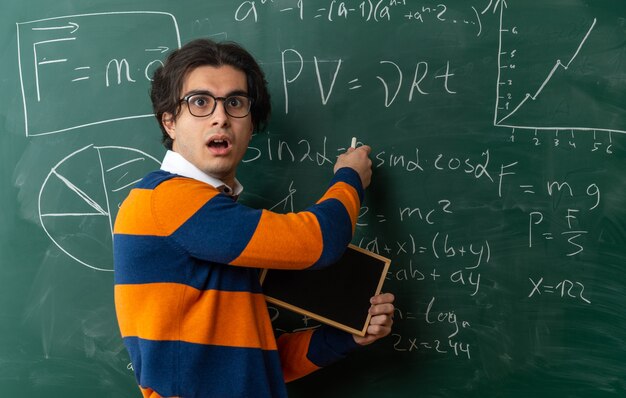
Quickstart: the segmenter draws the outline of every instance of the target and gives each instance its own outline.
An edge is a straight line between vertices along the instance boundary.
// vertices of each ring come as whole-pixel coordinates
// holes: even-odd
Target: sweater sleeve
[[[304,211],[296,213],[280,214],[265,210],[253,209],[238,203],[209,185],[185,178],[174,178],[159,185],[152,196],[152,212],[156,223],[163,235],[171,238],[176,244],[193,257],[206,261],[249,267],[287,269],[321,268],[338,260],[352,238],[363,194],[363,189],[358,174],[352,168],[342,168],[336,172],[327,190],[319,201]]]
[[[277,343],[285,382],[289,382],[307,375],[321,368],[329,365],[343,358],[350,352],[359,347],[350,334],[329,326],[324,325],[314,330],[283,334],[277,339]]]

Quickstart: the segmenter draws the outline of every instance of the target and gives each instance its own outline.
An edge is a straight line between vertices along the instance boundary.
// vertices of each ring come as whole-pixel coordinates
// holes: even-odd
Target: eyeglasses
[[[225,111],[229,116],[236,118],[242,118],[249,115],[253,99],[244,95],[234,95],[226,97],[216,97],[208,93],[202,92],[204,93],[195,93],[189,94],[182,98],[179,102],[186,102],[190,113],[196,117],[205,117],[211,115],[215,110],[218,102],[220,99],[223,103]]]

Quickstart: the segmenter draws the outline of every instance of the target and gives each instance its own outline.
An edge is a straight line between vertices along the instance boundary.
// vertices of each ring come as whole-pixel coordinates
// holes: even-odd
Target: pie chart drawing
[[[52,168],[45,179],[39,192],[38,201],[39,218],[44,231],[56,246],[71,258],[82,265],[97,271],[113,271],[113,226],[119,207],[134,185],[150,172],[159,168],[160,163],[157,159],[142,151],[132,148],[117,146],[101,146],[87,145],[65,157]]]

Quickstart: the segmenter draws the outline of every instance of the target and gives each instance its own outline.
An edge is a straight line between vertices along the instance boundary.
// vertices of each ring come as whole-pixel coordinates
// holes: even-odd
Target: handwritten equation
[[[172,14],[150,11],[114,12],[72,15],[17,23],[18,59],[25,123],[25,136],[36,136],[58,133],[107,122],[152,116],[151,110],[145,99],[152,74],[168,50],[180,47],[180,37],[176,20]],[[90,103],[90,112],[76,111],[78,104]],[[141,35],[146,31],[159,32],[159,35]],[[123,42],[125,51],[119,50]]]
[[[234,21],[241,22],[251,20],[256,23],[260,21],[262,12],[273,12],[303,21],[307,19],[320,20],[330,22],[355,19],[364,22],[374,22],[409,21],[422,24],[431,23],[468,25],[474,28],[478,36],[482,31],[481,15],[475,7],[469,6],[461,10],[455,10],[442,2],[426,2],[419,5],[411,4],[405,0],[380,0],[342,1],[332,0],[324,2],[297,0],[282,1],[276,0],[262,0],[260,1],[242,1],[234,12]]]
[[[291,89],[302,79],[306,79],[307,73],[312,79],[319,92],[321,105],[327,105],[333,95],[334,91],[340,90],[338,83],[351,95],[363,89],[371,89],[375,85],[384,90],[379,103],[387,108],[393,105],[402,90],[408,90],[405,100],[410,103],[419,96],[425,96],[435,92],[444,95],[452,95],[457,94],[454,84],[454,67],[449,60],[442,64],[434,66],[434,73],[432,63],[424,60],[419,60],[413,64],[409,65],[409,72],[406,71],[406,65],[400,65],[398,60],[382,59],[376,63],[377,74],[373,76],[367,76],[367,80],[362,76],[355,76],[346,71],[345,63],[342,58],[334,59],[325,59],[316,55],[310,57],[304,57],[300,51],[292,48],[281,51],[282,88],[285,99],[285,114],[289,113]],[[321,70],[330,70],[330,77],[325,79]],[[407,74],[411,76],[409,81],[406,77]]]
[[[411,328],[422,332],[409,335],[398,333],[392,333],[393,340],[392,344],[394,351],[412,353],[431,352],[443,355],[448,355],[458,358],[471,360],[471,343],[462,340],[465,331],[471,331],[471,323],[459,316],[455,310],[441,309],[436,301],[436,297],[432,297],[423,312],[418,309],[416,312],[396,308],[396,323],[404,324],[417,322],[420,326]],[[426,337],[434,333],[445,333],[434,338]]]

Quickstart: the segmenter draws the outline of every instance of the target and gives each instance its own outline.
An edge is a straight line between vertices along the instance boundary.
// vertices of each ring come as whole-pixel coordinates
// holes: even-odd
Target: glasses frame
[[[217,97],[208,92],[201,91],[199,92],[193,92],[186,95],[178,101],[179,103],[186,102],[189,112],[192,116],[200,118],[205,117],[212,115],[215,111],[217,107],[218,102],[221,100],[225,111],[228,116],[235,118],[245,118],[250,114],[253,102],[253,98],[248,96],[244,94],[233,94],[226,97]],[[200,116],[196,115],[192,111],[188,100],[197,95],[209,96],[215,100],[213,108],[208,114]],[[235,97],[243,97],[248,99],[248,109],[246,114],[242,116],[236,116],[231,114],[225,104],[227,100]]]

